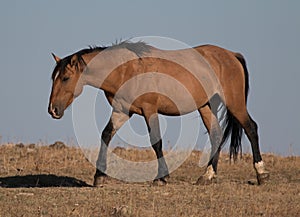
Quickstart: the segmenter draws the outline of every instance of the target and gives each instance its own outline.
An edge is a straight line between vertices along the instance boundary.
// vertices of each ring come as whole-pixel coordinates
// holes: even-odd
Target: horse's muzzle
[[[51,103],[50,103],[48,109],[48,113],[53,117],[51,118],[57,119],[59,119],[63,116],[64,112],[64,108],[63,110],[62,106],[54,105]]]

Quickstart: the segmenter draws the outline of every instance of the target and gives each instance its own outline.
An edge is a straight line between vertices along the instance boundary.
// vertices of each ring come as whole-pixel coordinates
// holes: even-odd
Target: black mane
[[[106,48],[110,49],[114,49],[125,48],[133,52],[138,56],[140,57],[144,54],[150,52],[150,50],[151,46],[146,43],[142,41],[135,42],[131,42],[127,40],[128,41],[122,41],[118,43],[118,42],[109,47]]]
[[[107,49],[112,50],[116,49],[125,48],[133,52],[139,57],[141,57],[144,53],[148,53],[150,50],[151,46],[141,41],[137,42],[123,41],[122,41],[111,45],[107,47],[103,46],[97,46],[93,47],[91,46],[88,48],[83,49],[64,58],[59,61],[55,67],[53,72],[52,75],[52,79],[53,81],[55,77],[58,72],[58,71],[63,72],[68,64],[70,64],[73,56],[76,55],[79,61],[84,61],[82,57],[83,55],[98,51],[100,52]]]

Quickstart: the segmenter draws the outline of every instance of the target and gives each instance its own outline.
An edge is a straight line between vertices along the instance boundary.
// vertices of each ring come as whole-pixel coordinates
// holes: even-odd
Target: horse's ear
[[[70,62],[71,67],[76,66],[78,63],[78,56],[77,55],[73,55]]]
[[[61,59],[59,57],[52,53],[51,53],[53,57],[57,64]]]

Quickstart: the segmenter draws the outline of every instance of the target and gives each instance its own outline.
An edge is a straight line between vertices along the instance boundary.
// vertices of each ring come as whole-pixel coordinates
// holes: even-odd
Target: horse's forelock
[[[52,76],[52,80],[55,81],[57,79],[60,74],[65,72],[65,69],[70,62],[73,55],[69,55],[71,56],[68,56],[60,60],[56,65],[53,71]]]

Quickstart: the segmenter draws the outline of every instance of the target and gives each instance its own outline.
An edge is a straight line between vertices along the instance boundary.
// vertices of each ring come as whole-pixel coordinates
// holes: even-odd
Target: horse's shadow
[[[60,176],[58,176],[50,174],[41,174],[39,175],[30,175],[18,176],[4,177],[0,177],[0,187],[7,188],[29,188],[36,187],[40,188],[49,187],[92,187],[92,186],[83,181],[77,179],[72,177]]]

